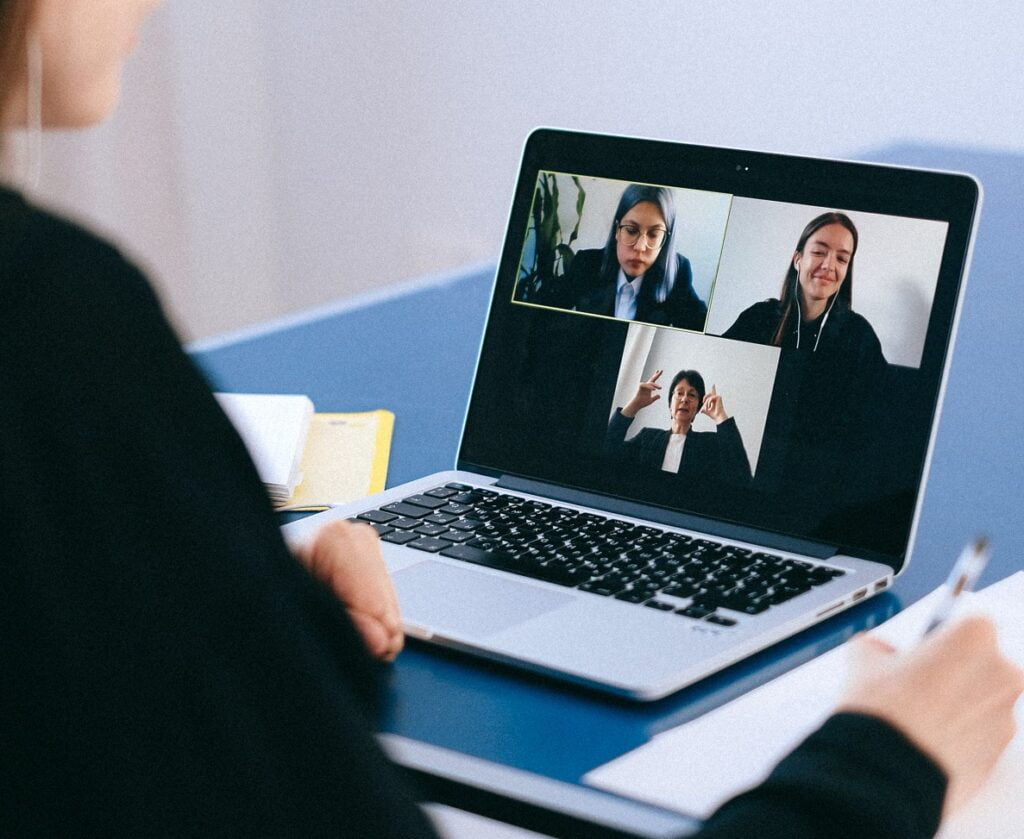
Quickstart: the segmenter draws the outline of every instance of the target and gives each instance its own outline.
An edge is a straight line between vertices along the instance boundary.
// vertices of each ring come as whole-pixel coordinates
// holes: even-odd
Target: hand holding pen
[[[981,787],[1016,732],[1014,706],[1024,689],[1024,672],[1004,657],[998,646],[995,625],[987,618],[975,615],[945,624],[959,595],[973,587],[988,558],[987,540],[977,540],[961,553],[947,581],[945,591],[927,626],[922,643],[903,653],[870,633],[854,641],[853,677],[837,710],[866,714],[880,718],[904,734],[920,751],[933,760],[948,778],[944,815],[962,805]]]
[[[925,629],[926,636],[946,622],[960,595],[973,590],[990,557],[987,537],[982,536],[964,548],[953,567],[944,585],[942,597]]]

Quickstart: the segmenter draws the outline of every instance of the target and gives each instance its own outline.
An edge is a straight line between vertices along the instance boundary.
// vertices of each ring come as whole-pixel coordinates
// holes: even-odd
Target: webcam
[[[734,167],[736,172],[745,172],[749,171],[749,166],[744,164],[738,164]]]

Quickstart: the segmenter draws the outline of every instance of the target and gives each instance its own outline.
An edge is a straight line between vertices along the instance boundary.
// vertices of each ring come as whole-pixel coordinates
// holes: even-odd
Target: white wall
[[[368,4],[328,0],[171,0],[157,11],[129,70],[124,108],[110,125],[77,137],[48,142],[41,194],[48,202],[95,220],[149,265],[187,333],[196,338],[426,272],[497,257],[522,141],[531,128],[544,124],[716,144],[836,156],[907,139],[1024,149],[1019,89],[1024,73],[1024,23],[1016,5],[990,0],[973,3],[871,0],[860,3],[653,2],[633,7],[619,2],[424,0]]]

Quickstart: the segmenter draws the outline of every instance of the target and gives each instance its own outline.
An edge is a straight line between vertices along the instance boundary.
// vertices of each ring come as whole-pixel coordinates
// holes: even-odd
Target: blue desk
[[[907,146],[867,156],[880,161],[968,171],[980,178],[985,189],[984,209],[912,563],[889,592],[673,696],[653,704],[635,705],[587,693],[499,667],[413,644],[393,668],[384,740],[397,759],[415,772],[433,797],[543,831],[565,835],[589,820],[587,835],[673,835],[693,825],[686,818],[587,788],[578,782],[589,770],[645,742],[656,733],[702,713],[884,619],[939,585],[964,542],[981,531],[990,535],[995,551],[982,585],[1024,568],[1024,531],[1018,525],[1024,466],[1020,419],[1024,414],[1024,332],[1019,325],[1024,279],[1016,275],[1024,193],[1024,156]],[[195,347],[194,355],[218,389],[307,393],[321,411],[356,411],[387,407],[396,413],[389,486],[453,466],[494,270],[485,266],[409,286],[399,293],[359,304],[338,304],[249,335]]]

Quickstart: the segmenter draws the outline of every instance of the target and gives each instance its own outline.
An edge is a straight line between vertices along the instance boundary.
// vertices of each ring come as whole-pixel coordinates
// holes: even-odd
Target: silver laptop
[[[287,540],[301,543],[331,518],[357,518],[377,528],[410,636],[638,700],[660,698],[886,589],[909,562],[980,199],[978,183],[965,175],[541,129],[526,142],[455,468],[285,526]]]

